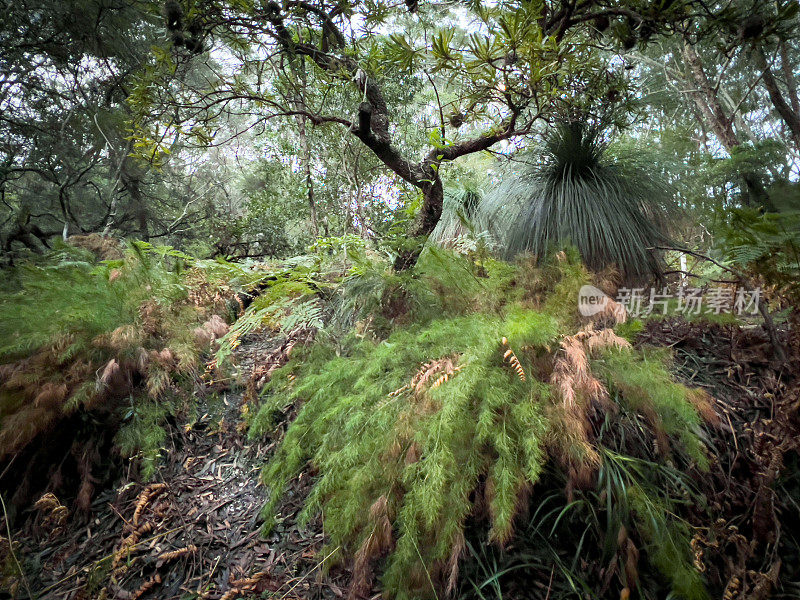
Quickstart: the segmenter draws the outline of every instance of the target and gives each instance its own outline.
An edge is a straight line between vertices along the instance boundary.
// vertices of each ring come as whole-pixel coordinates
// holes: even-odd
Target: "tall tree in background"
[[[650,37],[687,13],[689,4],[678,3],[668,9],[617,2],[514,1],[472,8],[442,4],[408,4],[413,14],[406,14],[387,4],[370,0],[347,5],[291,0],[281,5],[275,2],[243,3],[225,2],[167,3],[175,53],[161,56],[160,67],[142,79],[132,101],[138,112],[139,145],[145,154],[156,155],[167,130],[212,142],[215,119],[234,114],[251,116],[251,125],[279,117],[301,120],[301,126],[335,124],[360,141],[392,173],[421,193],[421,207],[408,233],[410,238],[429,235],[441,216],[443,196],[442,166],[463,156],[486,150],[503,141],[529,134],[537,122],[562,115],[572,107],[604,97],[610,103],[626,95],[622,67],[612,65],[599,47],[632,47],[630,40],[646,22]],[[416,123],[397,118],[402,111],[388,91],[408,81],[434,92],[435,105],[419,108],[416,124],[427,110],[437,117],[419,149],[406,142],[420,133],[406,131]],[[187,59],[200,50],[213,50],[203,57],[215,76],[200,80],[192,78]],[[266,73],[281,73],[303,92],[289,97],[279,91]],[[415,262],[420,246],[415,243],[399,251],[395,267],[404,269]],[[597,33],[611,24],[617,26],[612,36],[600,37]],[[300,85],[299,74],[309,78]]]
[[[4,3],[0,31],[0,148],[0,246],[6,259],[26,250],[41,251],[52,245],[53,238],[95,232],[177,243],[198,238],[210,217],[217,218],[215,204],[223,200],[232,177],[220,177],[224,165],[218,160],[198,173],[203,158],[213,158],[213,153],[181,152],[181,146],[173,145],[171,158],[159,171],[132,156],[133,144],[128,126],[131,115],[128,98],[136,79],[153,59],[152,47],[164,41],[161,11],[147,12],[143,3],[90,0],[51,1]]]
[[[73,0],[66,2],[6,3],[0,34],[4,50],[0,59],[0,104],[1,108],[0,128],[2,164],[0,182],[6,215],[5,251],[16,241],[34,248],[45,246],[52,235],[104,230],[128,219],[135,222],[140,236],[147,237],[147,208],[141,185],[142,172],[128,157],[132,145],[125,139],[126,106],[131,74],[140,68],[149,53],[156,31],[154,20],[127,3],[118,5],[99,0]]]
[[[687,112],[693,116],[699,131],[698,140],[707,154],[725,153],[737,161],[738,180],[744,202],[774,211],[775,206],[768,190],[770,179],[797,177],[800,146],[800,104],[797,93],[798,37],[798,4],[794,2],[734,2],[711,6],[705,15],[699,15],[689,22],[680,34],[653,47],[640,57],[648,78],[658,81],[670,90],[668,94],[682,96],[688,101]],[[780,145],[783,149],[782,165],[775,165],[781,172],[767,173],[762,159],[769,157],[765,145]],[[672,123],[680,108],[670,99]],[[655,102],[664,106],[663,97]]]

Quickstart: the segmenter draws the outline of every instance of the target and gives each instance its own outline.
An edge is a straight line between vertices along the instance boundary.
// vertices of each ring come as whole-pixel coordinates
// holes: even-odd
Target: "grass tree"
[[[665,245],[668,239],[667,207],[670,200],[669,188],[655,173],[646,171],[641,161],[633,157],[625,158],[613,157],[608,151],[608,142],[600,127],[578,122],[566,122],[559,125],[547,135],[533,154],[513,163],[500,185],[487,194],[475,218],[496,237],[508,259],[525,251],[540,256],[566,245],[576,246],[588,268],[597,270],[616,265],[627,282],[646,280],[653,276],[659,279],[663,272],[662,257],[650,248]]]

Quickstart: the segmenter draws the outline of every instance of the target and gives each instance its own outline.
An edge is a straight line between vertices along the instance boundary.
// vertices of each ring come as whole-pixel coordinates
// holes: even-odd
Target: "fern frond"
[[[522,382],[526,382],[526,374],[518,358],[509,345],[507,337],[502,337],[501,343],[506,349],[503,355],[503,359],[510,365]]]

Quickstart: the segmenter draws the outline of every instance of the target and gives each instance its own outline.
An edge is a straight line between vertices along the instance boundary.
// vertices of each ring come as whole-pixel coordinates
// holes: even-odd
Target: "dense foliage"
[[[352,340],[344,349],[321,344],[275,373],[251,430],[252,436],[268,432],[276,415],[297,402],[301,407],[263,477],[273,494],[264,510],[269,532],[287,482],[305,468],[308,458],[318,476],[303,513],[306,521],[321,511],[330,549],[354,560],[355,589],[366,589],[376,564],[387,555],[382,577],[385,591],[395,597],[428,597],[456,589],[459,561],[465,550],[465,522],[487,516],[490,522],[489,539],[502,544],[509,541],[532,493],[536,497],[541,474],[550,460],[568,470],[571,486],[591,486],[598,470],[611,468],[606,448],[595,443],[588,420],[595,411],[639,414],[649,422],[664,457],[672,455],[672,437],[685,461],[707,469],[708,461],[699,436],[701,395],[671,381],[661,359],[634,350],[610,329],[581,328],[563,317],[555,295],[536,310],[519,303],[527,292],[512,283],[520,274],[498,264],[490,267],[488,279],[476,280],[475,297],[462,299],[473,311],[398,328],[385,340]],[[652,560],[687,598],[705,598],[702,586],[686,560],[686,539],[654,552]],[[681,529],[656,515],[658,502],[640,487],[631,497],[641,538],[663,545],[662,532],[651,527]],[[564,264],[554,282],[556,294],[574,291],[589,277],[580,267]],[[505,298],[494,308],[474,311],[481,294]],[[460,259],[450,257],[442,272],[468,268]]]
[[[46,461],[51,452],[67,452],[72,444],[91,444],[97,427],[105,428],[103,435],[116,433],[114,444],[124,457],[141,456],[143,477],[151,478],[166,435],[161,426],[168,415],[193,410],[193,395],[203,369],[202,355],[211,351],[211,342],[223,336],[229,328],[221,316],[229,312],[223,291],[228,282],[218,269],[205,270],[186,255],[167,247],[156,248],[138,241],[123,250],[114,240],[97,237],[73,241],[84,247],[64,246],[37,261],[6,273],[6,290],[0,296],[0,316],[2,379],[0,386],[0,459],[26,451],[36,460],[37,448],[43,448]],[[100,460],[100,447],[85,450],[79,467],[85,488],[80,501],[86,510],[91,497],[93,463]],[[27,474],[14,485],[15,500],[23,501],[42,484]],[[54,431],[69,429],[62,449],[47,436]],[[98,253],[107,260],[98,263]]]
[[[578,121],[559,124],[548,136],[538,154],[523,160],[521,165],[505,173],[504,181],[479,206],[475,220],[493,233],[505,255],[510,258],[527,251],[541,257],[572,243],[577,248],[587,266],[596,271],[617,265],[628,282],[645,282],[654,276],[661,278],[664,269],[661,248],[668,244],[667,219],[670,195],[665,183],[644,168],[644,161],[636,157],[609,161],[607,143],[599,126]]]
[[[800,12],[796,0],[513,0],[457,2],[284,0],[25,0],[4,5],[0,26],[0,394],[0,582],[13,596],[154,597],[170,593],[229,598],[250,593],[290,598],[311,580],[285,564],[291,588],[272,588],[276,565],[305,526],[315,542],[300,550],[320,571],[343,572],[351,597],[460,598],[759,600],[800,597],[800,468],[800,337],[800,94]],[[165,572],[175,559],[200,553],[200,542],[165,550],[158,540],[179,528],[189,536],[201,518],[137,523],[147,505],[158,520],[169,512],[153,492],[170,487],[160,476],[222,478],[214,457],[190,476],[196,454],[224,452],[234,467],[246,470],[251,496],[196,502],[238,510],[262,504],[270,557],[259,574],[217,556],[207,580],[195,561],[180,563],[199,583]],[[60,559],[78,547],[47,548],[20,562],[15,527],[64,531],[72,508],[85,520],[101,503],[124,521],[122,540],[91,566]],[[56,582],[28,589],[25,572],[53,558],[67,566]],[[225,546],[256,549],[256,514]],[[84,546],[118,538],[89,520]],[[581,288],[603,302],[592,316],[578,312]],[[119,583],[137,569],[148,576],[134,592]],[[149,534],[154,561],[136,554]],[[118,489],[116,506],[97,497]],[[209,588],[215,572],[228,588]],[[754,304],[735,315],[745,294]]]

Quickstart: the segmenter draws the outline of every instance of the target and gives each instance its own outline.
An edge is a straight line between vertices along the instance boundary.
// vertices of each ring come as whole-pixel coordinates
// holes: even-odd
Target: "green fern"
[[[535,482],[544,459],[545,424],[540,406],[548,391],[542,383],[523,383],[503,364],[499,341],[504,335],[516,346],[543,346],[555,340],[556,322],[546,315],[515,308],[503,318],[481,314],[433,322],[429,327],[397,332],[381,343],[361,341],[350,357],[335,357],[331,351],[317,346],[301,369],[305,375],[296,389],[277,394],[288,373],[299,368],[296,362],[275,373],[270,386],[273,394],[258,413],[250,433],[257,436],[270,430],[272,414],[289,403],[302,400],[304,404],[275,457],[264,470],[264,480],[273,493],[264,513],[268,530],[285,486],[311,456],[321,473],[302,516],[307,520],[323,506],[330,543],[355,554],[370,536],[374,524],[361,519],[380,498],[385,498],[398,530],[396,547],[389,558],[384,577],[386,588],[401,597],[413,591],[424,594],[429,583],[424,569],[443,570],[472,507],[469,498],[481,476],[488,477],[494,539],[508,540],[517,511],[519,491]],[[428,389],[426,402],[406,394],[390,395],[408,382],[423,361],[458,354],[460,371],[444,384]]]
[[[124,417],[124,426],[117,440],[124,456],[142,455],[146,475],[151,474],[164,432],[161,426],[167,415],[177,409],[176,397],[195,386],[202,348],[195,331],[222,303],[217,290],[210,289],[209,281],[190,256],[173,249],[135,241],[128,243],[121,259],[98,262],[90,252],[64,245],[33,263],[25,263],[8,275],[10,290],[0,293],[0,362],[4,377],[0,381],[0,457],[19,450],[75,411],[103,406],[112,414],[127,410],[119,406],[128,396],[133,412]],[[141,387],[130,385],[141,379]]]
[[[497,264],[485,277],[465,276],[471,272],[461,256],[431,248],[422,257],[414,273],[444,317],[397,327],[382,341],[352,335],[335,343],[319,342],[274,373],[249,431],[252,437],[267,435],[290,405],[300,410],[261,476],[271,495],[263,513],[267,532],[282,518],[278,511],[288,483],[311,463],[318,475],[301,515],[303,522],[323,513],[328,550],[354,561],[356,588],[368,580],[370,571],[381,571],[384,593],[391,598],[427,598],[442,594],[454,584],[459,558],[465,547],[465,525],[468,515],[480,514],[475,505],[485,505],[489,522],[488,539],[505,544],[515,532],[515,518],[525,506],[526,491],[538,481],[547,463],[571,451],[559,438],[561,412],[548,408],[558,401],[541,371],[552,359],[560,333],[577,329],[574,300],[588,275],[584,267],[568,253],[535,276],[551,290],[537,311],[512,300],[528,293],[513,286],[527,267]],[[672,382],[663,357],[632,350],[598,356],[591,365],[604,377],[624,412],[643,411],[658,418],[653,424],[680,441],[678,448],[702,466],[705,462],[699,420],[686,388]],[[506,295],[488,302],[483,296],[500,291]],[[456,287],[442,284],[451,279],[460,279]]]

